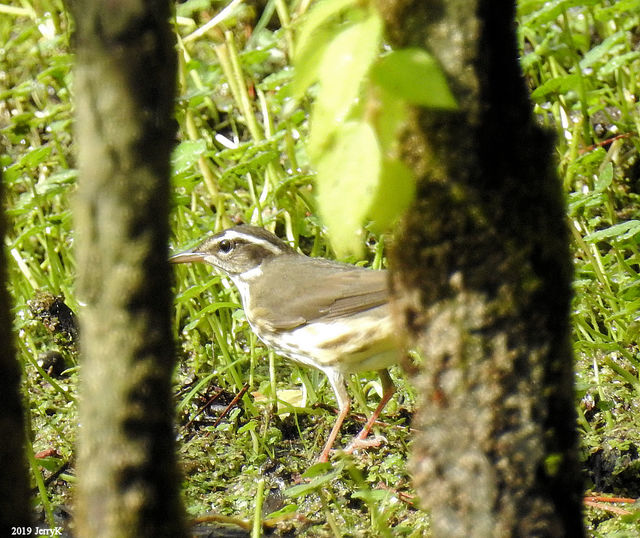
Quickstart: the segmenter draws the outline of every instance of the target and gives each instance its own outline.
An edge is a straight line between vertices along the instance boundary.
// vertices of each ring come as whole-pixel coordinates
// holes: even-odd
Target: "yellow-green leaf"
[[[323,0],[315,4],[306,15],[301,26],[294,52],[294,62],[296,73],[293,84],[292,97],[296,102],[311,84],[318,79],[321,60],[328,45],[331,41],[342,29],[338,23],[338,17],[342,12],[356,4],[357,0]]]
[[[291,98],[297,103],[309,87],[318,80],[320,67],[323,57],[330,42],[335,36],[336,32],[335,27],[319,28],[315,30],[314,35],[313,46],[306,47],[299,55],[294,62],[295,74],[293,80]]]
[[[369,110],[373,110],[373,114],[370,114],[378,137],[379,143],[385,156],[396,156],[399,146],[399,133],[402,127],[407,122],[407,102],[401,99],[377,85],[372,87],[374,91],[369,92],[370,97],[370,101],[367,105]]]
[[[414,48],[393,51],[379,60],[372,69],[372,79],[378,84],[396,96],[404,99],[411,104],[444,109],[455,109],[457,104],[449,88],[445,77],[440,67],[434,58],[423,49]]]
[[[174,174],[179,174],[187,170],[197,162],[200,156],[206,152],[206,141],[201,139],[197,140],[190,140],[184,141],[177,145],[173,151],[171,157],[171,162]]]
[[[348,26],[332,40],[324,54],[320,68],[320,86],[313,112],[309,145],[309,152],[313,159],[321,152],[326,141],[330,139],[333,131],[341,128],[340,124],[346,120],[349,113],[357,103],[362,83],[377,55],[382,31],[382,22],[376,11],[370,11],[363,19]]]
[[[358,0],[323,0],[316,3],[313,7],[306,15],[302,24],[294,53],[294,59],[296,63],[304,60],[306,54],[316,46],[316,31],[326,29],[328,23],[343,11],[348,8],[356,4]]]
[[[412,172],[403,162],[393,159],[383,159],[380,176],[375,196],[371,204],[368,216],[372,221],[373,230],[380,233],[388,230],[392,223],[400,216],[413,200],[415,195],[415,179]]]
[[[371,125],[363,121],[352,121],[344,124],[343,128],[334,140],[334,145],[317,158],[318,205],[320,213],[327,227],[332,244],[337,254],[341,256],[352,253],[356,254],[360,252],[362,247],[361,227],[375,197],[380,174],[381,156],[377,138]]]

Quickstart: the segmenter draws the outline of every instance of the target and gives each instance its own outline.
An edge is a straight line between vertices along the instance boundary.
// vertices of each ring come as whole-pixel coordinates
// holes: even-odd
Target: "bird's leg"
[[[327,462],[332,448],[343,422],[349,411],[350,405],[351,404],[347,403],[346,407],[340,410],[336,420],[328,438],[324,448],[318,459],[319,462]]]
[[[345,453],[351,453],[355,450],[362,448],[368,448],[374,446],[378,446],[380,443],[379,439],[374,439],[368,440],[366,439],[373,425],[388,402],[392,397],[395,392],[395,386],[389,374],[388,370],[384,369],[378,372],[382,383],[383,392],[381,400],[373,413],[365,425],[360,432],[345,449]]]
[[[318,462],[328,462],[329,455],[343,422],[350,410],[350,399],[346,390],[344,378],[341,374],[332,370],[323,370],[327,376],[335,394],[337,404],[339,408],[339,412],[322,452],[318,458]]]

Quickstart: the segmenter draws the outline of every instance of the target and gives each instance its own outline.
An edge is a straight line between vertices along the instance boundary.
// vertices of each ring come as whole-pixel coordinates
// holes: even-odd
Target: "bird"
[[[351,401],[346,388],[345,376],[364,371],[377,370],[382,384],[383,392],[380,402],[360,432],[344,450],[348,452],[378,444],[377,440],[366,440],[371,428],[396,390],[387,368],[399,360],[399,342],[392,321],[386,270],[374,270],[326,259],[306,256],[264,228],[242,224],[212,235],[194,248],[171,256],[168,260],[174,264],[197,262],[208,264],[228,277],[238,290],[247,321],[258,338],[279,355],[303,365],[317,369],[325,374],[333,390],[338,407],[338,414],[318,461],[327,462],[343,422],[349,413]]]

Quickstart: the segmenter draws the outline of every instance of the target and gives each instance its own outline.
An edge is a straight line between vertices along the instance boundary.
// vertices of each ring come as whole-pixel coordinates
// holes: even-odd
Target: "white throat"
[[[259,265],[241,274],[235,275],[230,275],[230,278],[240,293],[243,307],[247,306],[249,303],[249,286],[252,281],[260,277],[263,273],[261,266]]]

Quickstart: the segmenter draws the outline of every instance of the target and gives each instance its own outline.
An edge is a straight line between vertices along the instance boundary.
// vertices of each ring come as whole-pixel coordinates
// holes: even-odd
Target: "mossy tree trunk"
[[[409,334],[424,357],[424,368],[417,385],[423,404],[414,424],[419,431],[414,450],[413,467],[417,489],[424,506],[432,512],[434,533],[439,536],[581,536],[581,478],[577,462],[569,315],[571,292],[571,264],[560,184],[553,169],[551,137],[535,124],[518,63],[513,2],[489,0],[380,0],[393,47],[419,46],[428,49],[443,66],[460,107],[455,113],[416,109],[406,137],[405,158],[419,176],[417,199],[402,225],[393,254],[395,306]]]
[[[160,0],[148,2],[73,0],[71,6],[76,25],[75,41],[77,56],[74,86],[76,97],[76,136],[79,170],[79,181],[75,212],[77,239],[78,295],[84,305],[80,316],[82,368],[79,445],[78,449],[77,536],[184,536],[183,520],[178,491],[179,481],[175,456],[171,386],[174,351],[170,329],[171,302],[168,257],[168,230],[169,160],[174,132],[172,118],[176,71],[174,40],[169,24],[170,2]]]
[[[7,278],[5,250],[0,247],[0,441],[0,533],[4,536],[10,536],[13,528],[28,527],[30,523],[30,512],[29,491],[24,450],[25,427],[19,387],[20,381],[20,370],[13,345],[12,318],[10,311],[10,298],[7,289]],[[5,223],[4,214],[0,212],[0,238],[5,239]],[[2,183],[2,176],[0,171],[0,201],[4,201]]]

